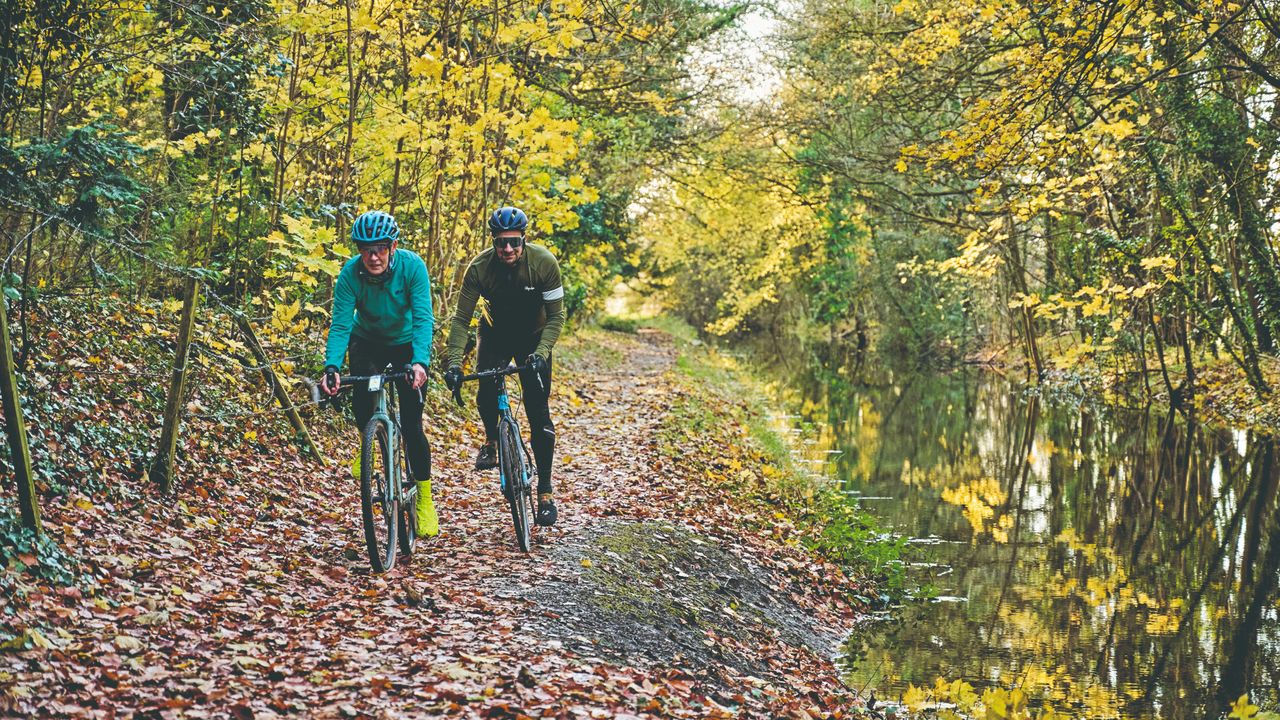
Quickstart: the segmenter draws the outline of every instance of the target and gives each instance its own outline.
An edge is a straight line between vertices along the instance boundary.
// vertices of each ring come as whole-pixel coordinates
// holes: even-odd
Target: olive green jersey
[[[449,365],[461,365],[470,322],[479,298],[484,297],[488,312],[481,320],[482,332],[512,338],[541,334],[535,353],[547,359],[563,327],[565,316],[563,301],[564,293],[558,261],[546,247],[526,243],[520,258],[511,267],[501,261],[493,248],[486,249],[474,258],[466,269],[456,311],[453,316],[447,347]]]

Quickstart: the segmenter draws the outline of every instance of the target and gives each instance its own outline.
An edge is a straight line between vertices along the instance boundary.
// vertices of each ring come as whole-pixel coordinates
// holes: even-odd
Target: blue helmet
[[[527,229],[528,219],[524,212],[514,207],[506,206],[498,209],[493,212],[488,221],[488,227],[491,234],[495,236],[504,231],[517,230],[523,233]]]
[[[351,228],[351,239],[358,244],[396,241],[400,233],[398,225],[393,216],[381,210],[371,210],[362,214],[356,219]]]

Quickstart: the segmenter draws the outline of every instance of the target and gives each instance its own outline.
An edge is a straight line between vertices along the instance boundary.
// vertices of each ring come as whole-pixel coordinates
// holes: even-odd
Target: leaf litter
[[[81,558],[81,580],[69,587],[23,577],[7,587],[0,622],[9,639],[0,655],[0,715],[16,717],[156,718],[391,717],[557,718],[706,717],[854,717],[861,709],[828,658],[861,610],[847,599],[861,592],[856,581],[801,549],[758,502],[706,477],[718,443],[700,449],[702,464],[660,457],[655,436],[676,386],[671,342],[662,333],[595,333],[558,367],[556,394],[574,401],[554,404],[561,461],[556,472],[560,524],[536,531],[533,554],[517,551],[495,478],[469,468],[481,431],[476,417],[459,414],[433,394],[427,420],[443,532],[383,576],[370,574],[363,551],[357,490],[343,461],[323,469],[301,457],[285,433],[258,426],[254,443],[221,444],[211,453],[207,434],[229,429],[187,425],[180,502],[164,502],[136,477],[116,477],[122,489],[105,500],[76,494],[46,510],[46,531]],[[328,458],[348,458],[356,435],[339,419],[313,418],[313,429]],[[621,369],[599,359],[620,354],[629,360]]]

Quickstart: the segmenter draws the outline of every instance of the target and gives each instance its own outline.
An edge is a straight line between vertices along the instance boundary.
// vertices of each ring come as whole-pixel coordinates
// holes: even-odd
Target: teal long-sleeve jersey
[[[429,275],[425,263],[420,256],[409,250],[398,248],[389,267],[382,275],[372,276],[364,271],[359,254],[344,265],[336,280],[325,362],[326,366],[342,368],[350,339],[353,334],[359,339],[395,345],[412,343],[412,362],[429,369],[434,322]]]

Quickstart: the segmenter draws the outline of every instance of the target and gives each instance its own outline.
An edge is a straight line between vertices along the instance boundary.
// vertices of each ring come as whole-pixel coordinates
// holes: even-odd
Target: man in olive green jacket
[[[538,511],[535,522],[546,527],[556,522],[557,510],[553,498],[551,475],[556,433],[547,407],[551,385],[552,351],[565,321],[564,294],[558,260],[544,247],[524,242],[528,221],[526,214],[513,206],[496,209],[487,223],[495,244],[478,255],[467,266],[456,312],[453,316],[447,347],[449,368],[444,375],[446,383],[454,391],[461,385],[461,367],[471,319],[479,297],[486,299],[487,311],[480,320],[477,370],[500,368],[513,359],[528,366],[520,375],[523,401],[530,428],[532,445],[538,474]],[[498,415],[495,383],[480,382],[476,399],[486,431],[486,441],[479,451],[475,466],[479,471],[497,466],[495,445]]]

